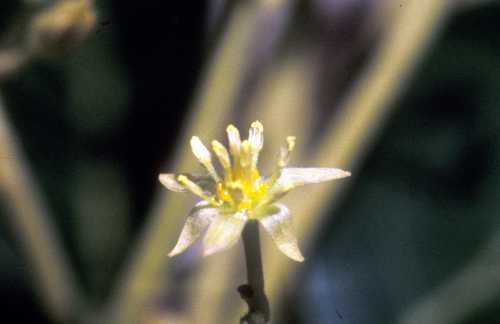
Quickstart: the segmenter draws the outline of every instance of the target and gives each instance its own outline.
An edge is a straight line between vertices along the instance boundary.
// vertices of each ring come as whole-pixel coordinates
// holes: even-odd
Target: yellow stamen
[[[200,186],[194,182],[184,175],[179,175],[177,178],[178,182],[182,184],[183,186],[194,194],[198,196],[217,208],[220,204],[212,197],[208,196]]]
[[[224,170],[225,181],[231,181],[231,162],[228,151],[227,150],[224,145],[219,142],[215,140],[213,141],[212,142],[212,148],[218,158],[218,159]]]
[[[231,195],[225,187],[223,183],[219,182],[216,186],[216,190],[217,196],[219,199],[228,203],[233,203],[233,200]]]
[[[294,150],[295,146],[295,142],[296,138],[293,136],[288,136],[286,140],[287,147],[282,147],[280,151],[280,157],[278,163],[279,168],[283,168],[287,165],[290,158],[291,152]]]
[[[249,169],[251,166],[251,148],[250,144],[248,140],[244,140],[242,144],[241,145],[240,159],[240,164],[242,168]]]
[[[287,140],[288,148],[288,149],[290,152],[294,150],[295,146],[296,138],[295,136],[288,136],[286,140]]]

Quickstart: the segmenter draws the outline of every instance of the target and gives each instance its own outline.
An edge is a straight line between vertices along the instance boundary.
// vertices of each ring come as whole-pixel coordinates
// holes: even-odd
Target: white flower
[[[160,174],[159,179],[164,186],[173,191],[180,192],[189,191],[203,199],[190,211],[178,241],[168,256],[173,256],[182,252],[192,244],[207,227],[208,229],[203,241],[204,255],[209,255],[229,248],[237,242],[245,225],[248,220],[257,220],[270,235],[281,252],[296,261],[303,261],[304,259],[298,247],[296,238],[292,231],[292,221],[289,209],[277,201],[292,189],[303,185],[333,180],[350,176],[349,172],[333,168],[292,168],[286,167],[295,144],[295,137],[288,137],[285,144],[281,149],[275,168],[270,177],[261,176],[257,167],[259,155],[264,143],[263,126],[258,120],[251,124],[248,139],[241,141],[238,129],[231,124],[227,128],[229,151],[218,141],[212,141],[212,148],[223,170],[222,175],[217,172],[212,162],[212,155],[198,137],[192,137],[191,144],[193,153],[208,172],[208,175],[199,176],[188,174]]]

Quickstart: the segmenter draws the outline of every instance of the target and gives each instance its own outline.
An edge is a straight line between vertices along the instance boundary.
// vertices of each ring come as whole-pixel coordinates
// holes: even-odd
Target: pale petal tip
[[[239,153],[241,141],[240,134],[238,130],[234,125],[230,124],[226,129],[228,137],[229,146],[231,153],[236,157]]]
[[[207,257],[215,253],[217,251],[214,249],[205,249],[207,250],[203,250],[202,256],[205,257]]]
[[[303,262],[305,259],[296,243],[297,242],[294,242],[290,244],[282,244],[278,245],[278,246],[282,253],[283,253],[290,258],[295,261],[299,262]]]
[[[221,247],[211,248],[204,248],[202,255],[203,257],[207,257],[219,252],[221,252],[228,249],[230,247],[228,246],[229,247],[219,248]]]
[[[234,141],[238,141],[240,138],[239,130],[232,124],[231,124],[227,126],[226,131],[228,135],[229,139],[230,142]]]
[[[202,143],[201,139],[197,136],[192,136],[191,140],[190,141],[191,145],[195,147],[199,147],[201,146],[205,147],[204,146]]]
[[[171,191],[180,192],[184,192],[185,188],[180,184],[176,181],[176,177],[175,174],[171,174],[163,173],[165,174],[160,174],[158,178],[161,184]]]
[[[263,124],[258,120],[257,120],[253,122],[252,121],[251,128],[256,128],[260,130],[261,131],[263,131]]]
[[[168,187],[167,184],[168,180],[169,182],[169,176],[171,179],[171,174],[170,176],[167,174],[159,174],[158,179],[160,182],[162,184],[167,187]]]
[[[199,137],[195,136],[193,136],[190,142],[194,155],[203,163],[211,160],[210,152],[208,150],[202,142]]]
[[[257,159],[259,151],[262,149],[264,141],[263,134],[263,125],[258,121],[254,121],[251,125],[249,132],[248,140],[250,143],[252,147],[253,153],[255,157],[253,158]]]
[[[187,243],[182,241],[182,234],[181,232],[181,237],[172,250],[168,253],[168,257],[173,257],[180,254],[188,248],[193,242],[191,242],[187,244],[185,244]]]
[[[288,152],[289,150],[290,152],[294,150],[296,143],[296,137],[294,136],[288,136],[286,139],[288,148]]]
[[[167,256],[169,257],[173,257],[179,254],[181,252],[175,251],[175,249],[173,250],[170,252],[169,252]]]
[[[351,176],[351,172],[343,170],[340,171],[342,171],[341,176],[343,177],[347,177]]]
[[[296,256],[293,258],[291,258],[295,261],[300,262],[304,262],[305,260],[305,259],[302,255],[298,255]]]
[[[189,245],[184,247],[179,245],[179,243],[177,243],[172,250],[168,253],[168,257],[173,257],[178,255],[182,253]]]
[[[228,156],[226,147],[223,144],[216,140],[213,140],[211,143],[213,151],[219,156],[220,155]]]
[[[238,131],[238,130],[233,124],[229,124],[226,129],[229,133],[230,132]]]

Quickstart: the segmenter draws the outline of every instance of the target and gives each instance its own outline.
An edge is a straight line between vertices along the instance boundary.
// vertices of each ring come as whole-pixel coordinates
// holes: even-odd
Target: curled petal
[[[280,250],[282,252],[293,260],[300,262],[304,261],[304,258],[298,246],[296,238],[292,230],[292,218],[289,210],[284,204],[276,204],[271,206],[268,213],[259,220],[265,229],[271,236],[274,242]]]
[[[203,231],[210,223],[219,213],[218,209],[211,207],[206,201],[201,201],[191,210],[183,228],[179,238],[175,246],[172,250],[168,255],[171,257],[181,253],[191,245],[200,235]]]
[[[183,175],[202,188],[206,191],[212,192],[214,187],[214,182],[212,178],[208,175],[179,174],[165,173],[159,175],[159,181],[168,189],[175,192],[186,192],[187,190],[185,186],[178,181],[178,176]]]
[[[288,188],[288,190],[298,186],[306,185],[307,184],[318,183],[333,180],[347,177],[351,175],[351,173],[340,169],[332,168],[283,168],[279,177],[276,184],[279,187],[284,187]]]
[[[238,212],[234,214],[223,214],[219,213],[212,221],[209,227],[203,242],[204,248],[204,255],[207,256],[222,251],[231,247],[236,243],[241,235],[241,233],[248,218],[244,212]]]

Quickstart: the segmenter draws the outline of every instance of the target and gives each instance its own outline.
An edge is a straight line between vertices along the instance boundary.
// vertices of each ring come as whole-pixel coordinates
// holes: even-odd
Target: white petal
[[[239,238],[247,220],[247,214],[240,212],[233,214],[218,214],[211,223],[203,242],[204,248],[204,255],[207,256],[222,251],[231,247],[237,242]]]
[[[175,192],[185,192],[187,191],[185,187],[177,181],[177,175],[173,174],[169,173],[171,174],[160,174],[159,177],[159,181],[168,189]]]
[[[212,163],[211,159],[211,155],[209,151],[202,142],[196,135],[191,138],[191,147],[193,153],[203,166],[204,166],[215,181],[220,181],[219,177]]]
[[[171,257],[176,255],[182,252],[192,244],[200,235],[203,231],[210,223],[216,216],[220,212],[215,208],[211,207],[207,202],[203,201],[197,203],[188,216],[179,238],[177,243],[173,249],[168,255]]]
[[[204,163],[211,160],[211,155],[207,148],[205,146],[197,136],[193,136],[190,142],[193,154],[194,154],[201,163]]]
[[[276,186],[281,187],[293,188],[299,186],[314,183],[318,183],[338,179],[347,177],[351,175],[350,172],[339,169],[333,168],[282,168],[280,176],[277,181]]]
[[[300,262],[304,261],[304,258],[298,246],[296,238],[292,230],[292,218],[289,210],[284,204],[274,204],[271,208],[268,214],[264,216],[259,220],[265,229],[271,236],[274,242],[280,250],[282,252],[293,260]]]
[[[239,156],[241,141],[240,134],[237,128],[233,125],[229,125],[226,131],[227,131],[229,146],[231,154],[235,157]]]
[[[263,124],[258,121],[254,121],[251,125],[249,132],[248,140],[250,144],[252,157],[252,164],[254,167],[257,165],[259,154],[263,147],[264,142],[263,129]]]
[[[253,148],[258,149],[258,150],[262,149],[264,141],[263,134],[263,127],[262,123],[258,121],[254,121],[251,125],[249,132],[248,140]]]

